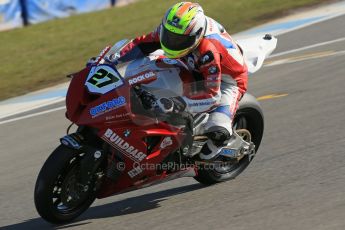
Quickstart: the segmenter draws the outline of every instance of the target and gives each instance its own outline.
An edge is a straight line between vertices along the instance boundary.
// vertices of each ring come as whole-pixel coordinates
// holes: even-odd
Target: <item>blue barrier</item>
[[[30,24],[34,24],[56,18],[61,18],[70,16],[76,14],[100,10],[114,6],[119,0],[0,0],[0,31],[17,27]],[[122,0],[123,2],[128,0]]]
[[[20,1],[18,0],[0,0],[0,31],[2,30],[13,29],[11,28],[21,27],[23,24],[22,15],[21,17],[22,12],[21,10]]]
[[[74,14],[82,13],[99,10],[107,8],[111,6],[111,0],[27,0],[26,2],[28,22],[31,24],[34,24],[52,19],[57,18],[67,17]]]

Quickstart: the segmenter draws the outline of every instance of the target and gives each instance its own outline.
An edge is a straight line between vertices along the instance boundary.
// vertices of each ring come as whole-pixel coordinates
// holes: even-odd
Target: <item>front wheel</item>
[[[240,106],[236,114],[233,124],[233,130],[247,130],[250,134],[251,140],[255,145],[255,151],[257,151],[260,145],[262,139],[264,126],[264,121],[262,112],[261,108],[259,104],[254,97],[249,94],[246,94],[240,103]],[[235,178],[246,169],[252,160],[255,155],[245,155],[239,162],[235,163],[222,164],[222,166],[209,169],[202,167],[198,168],[198,174],[195,178],[197,181],[203,184],[210,185],[220,182],[226,181]],[[241,137],[247,141],[245,136]]]
[[[46,161],[41,169],[36,182],[34,196],[35,205],[38,212],[46,221],[57,224],[61,224],[71,221],[85,211],[92,204],[96,197],[96,194],[93,188],[87,188],[78,183],[78,179],[80,167],[80,161],[82,156],[74,150],[62,145],[56,148]]]

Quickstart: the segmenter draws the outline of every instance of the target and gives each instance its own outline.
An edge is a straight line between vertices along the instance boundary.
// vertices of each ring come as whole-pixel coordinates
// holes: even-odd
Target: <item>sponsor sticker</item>
[[[225,155],[233,157],[237,156],[236,155],[237,151],[234,149],[223,148],[221,151],[221,155]]]
[[[152,81],[157,79],[157,78],[156,74],[152,71],[148,71],[150,72],[143,73],[137,76],[133,77],[128,80],[128,83],[131,85],[148,82]]]
[[[200,60],[200,64],[203,65],[209,63],[214,60],[214,56],[212,52],[210,51],[209,51],[203,55]]]
[[[90,115],[94,118],[98,116],[108,112],[116,109],[126,104],[126,100],[123,96],[119,96],[121,97],[115,98],[112,100],[105,102],[90,109]]]
[[[207,54],[203,56],[202,59],[202,63],[207,63],[205,62],[209,61],[210,58]]]
[[[67,135],[62,138],[61,139],[61,143],[66,146],[71,146],[76,149],[80,149],[81,147],[81,145],[75,140],[71,137],[71,136]]]
[[[191,56],[189,56],[187,60],[189,66],[193,69],[195,68],[195,62],[193,57]]]
[[[207,80],[210,81],[218,81],[219,80],[219,76],[217,75],[209,75],[211,76],[207,76]]]
[[[123,154],[127,156],[133,160],[137,162],[141,162],[143,160],[147,157],[147,155],[137,149],[124,140],[117,134],[112,130],[111,129],[107,129],[104,134],[103,137],[103,139],[113,146],[115,148],[122,152]]]
[[[141,167],[139,166],[136,167],[132,169],[133,170],[128,171],[128,175],[132,178],[133,178],[138,175],[142,173],[143,171]]]
[[[127,129],[128,130],[125,130],[123,134],[124,134],[125,137],[129,137],[131,133],[131,131]]]
[[[173,59],[165,58],[163,58],[162,61],[166,64],[170,65],[174,65],[178,63],[178,61]]]
[[[206,82],[206,86],[209,87],[219,87],[220,85],[220,83],[218,82]]]
[[[182,25],[178,24],[180,23],[180,18],[176,17],[172,20],[167,20],[167,23],[179,29],[182,29]]]
[[[206,106],[215,104],[215,102],[213,101],[202,101],[200,102],[194,102],[188,103],[188,106],[193,107]]]
[[[167,147],[172,145],[173,143],[172,138],[170,137],[165,137],[162,141],[160,147],[160,149],[165,149]]]
[[[218,68],[215,66],[213,66],[209,68],[208,71],[210,74],[214,74],[218,72]]]

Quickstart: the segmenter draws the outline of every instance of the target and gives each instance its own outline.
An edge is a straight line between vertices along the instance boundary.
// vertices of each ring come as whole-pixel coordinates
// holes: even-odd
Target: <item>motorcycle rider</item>
[[[232,122],[237,109],[239,101],[247,89],[248,73],[246,65],[240,48],[226,31],[223,26],[210,17],[205,16],[203,9],[199,4],[188,2],[180,2],[171,7],[166,13],[160,25],[152,32],[146,35],[140,36],[131,41],[120,53],[121,57],[125,57],[135,47],[140,48],[143,53],[148,54],[153,52],[159,49],[163,49],[165,56],[172,59],[178,58],[184,62],[193,73],[193,78],[184,96],[171,98],[162,98],[158,99],[157,104],[160,110],[166,113],[172,112],[177,113],[185,110],[192,113],[208,112],[209,116],[208,120],[204,127],[205,134],[209,139],[201,151],[200,158],[206,160],[214,159],[219,153],[222,147],[226,146],[233,134],[232,126]]]

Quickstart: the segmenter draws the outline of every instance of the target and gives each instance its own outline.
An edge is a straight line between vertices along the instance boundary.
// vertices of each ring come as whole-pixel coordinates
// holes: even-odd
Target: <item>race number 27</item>
[[[89,92],[94,93],[101,94],[105,94],[111,91],[124,84],[124,83],[119,73],[113,68],[107,65],[101,65],[94,67],[91,69],[86,81],[85,84],[88,89]]]
[[[99,88],[105,87],[106,86],[112,83],[115,83],[120,80],[112,74],[108,72],[108,71],[104,69],[100,69],[87,81],[91,84]]]

